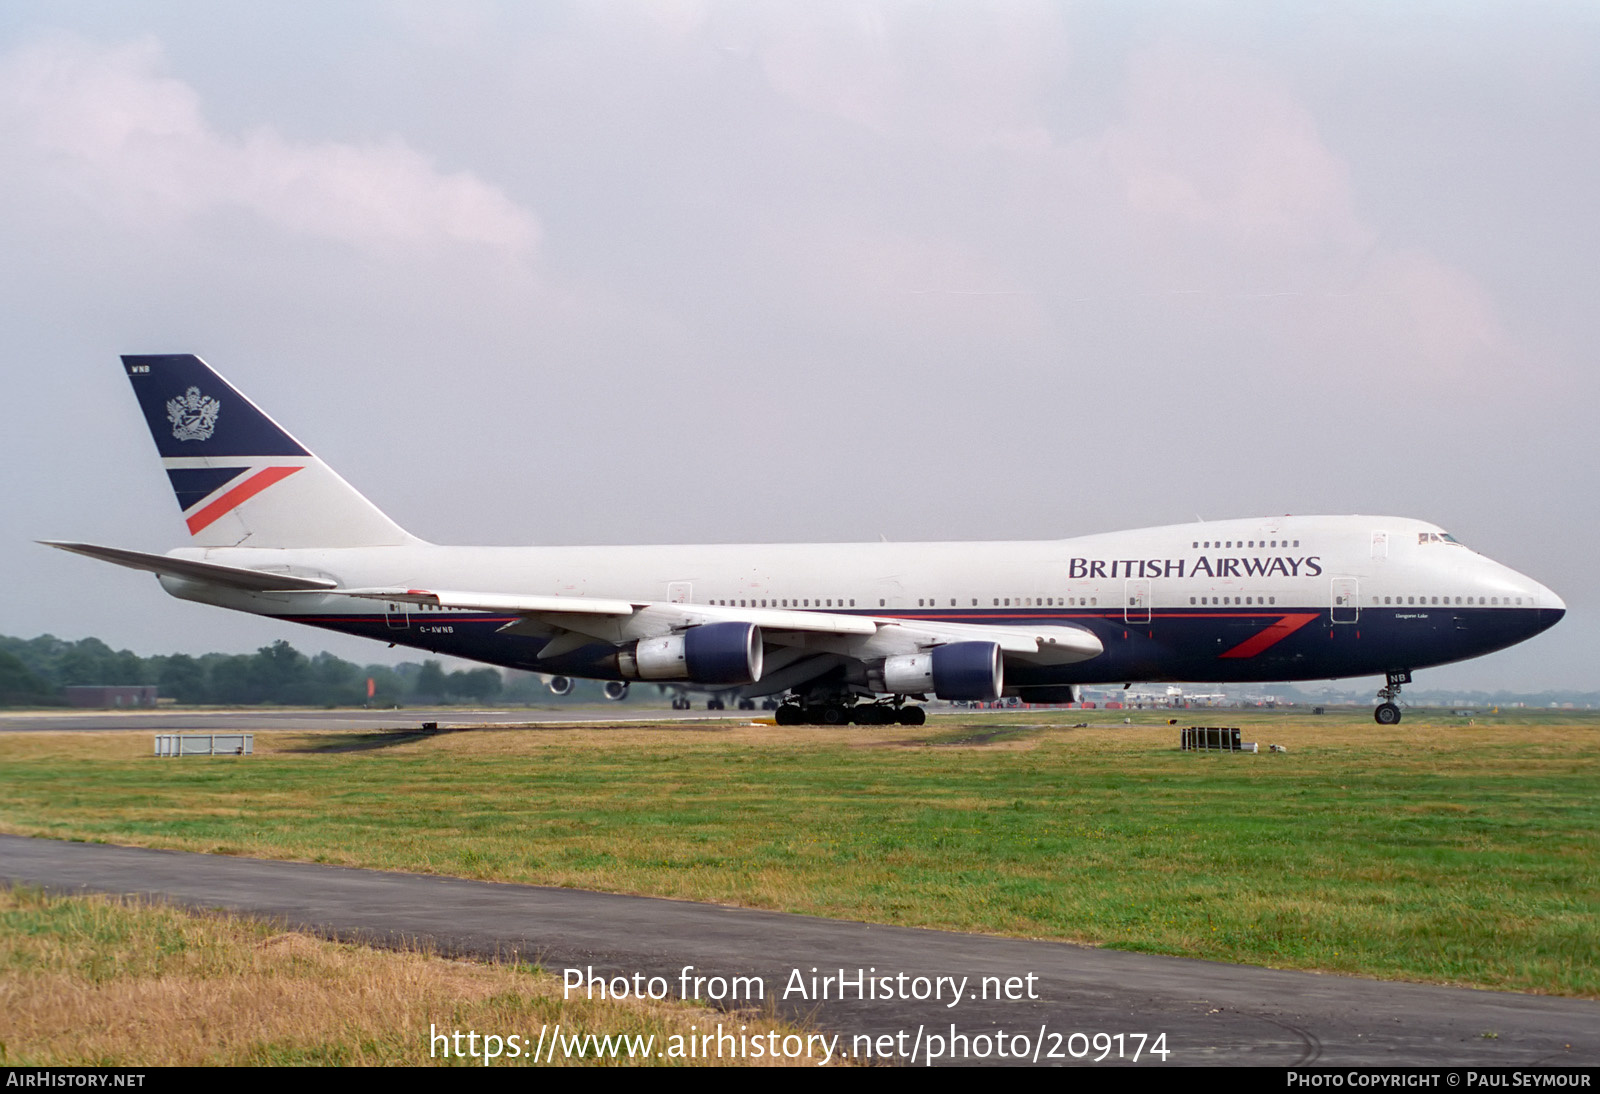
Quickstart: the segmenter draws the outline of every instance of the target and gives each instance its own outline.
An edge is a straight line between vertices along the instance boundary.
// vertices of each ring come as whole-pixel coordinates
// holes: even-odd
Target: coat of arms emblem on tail
[[[169,420],[173,427],[173,438],[182,441],[196,440],[201,441],[209,439],[213,434],[216,420],[220,411],[220,403],[214,398],[202,395],[197,387],[190,386],[184,395],[169,400],[166,405]]]

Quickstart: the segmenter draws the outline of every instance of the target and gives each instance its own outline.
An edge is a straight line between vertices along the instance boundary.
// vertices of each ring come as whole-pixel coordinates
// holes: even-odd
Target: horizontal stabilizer
[[[133,569],[146,571],[162,576],[172,576],[251,591],[320,591],[336,588],[336,583],[330,580],[294,576],[287,574],[236,567],[110,547],[59,541],[37,541],[43,544]]]

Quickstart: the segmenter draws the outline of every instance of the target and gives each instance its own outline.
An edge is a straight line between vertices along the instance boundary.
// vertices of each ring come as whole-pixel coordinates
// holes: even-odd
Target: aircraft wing
[[[415,589],[383,588],[338,589],[337,594],[363,599],[435,606],[453,610],[529,615],[545,613],[627,617],[644,605],[628,601],[598,598],[508,594],[493,594]]]
[[[453,610],[497,612],[521,615],[560,626],[562,617],[572,617],[562,629],[583,630],[580,617],[611,617],[622,640],[650,637],[706,623],[729,621],[754,623],[766,630],[810,631],[838,634],[873,635],[878,630],[874,620],[858,616],[779,609],[737,608],[709,605],[620,600],[586,597],[537,596],[416,589],[338,589],[339,594],[366,599],[434,605]],[[610,633],[593,635],[610,639]]]
[[[1098,656],[1104,647],[1089,629],[1074,625],[1008,626],[940,622],[817,611],[665,602],[641,602],[585,597],[536,596],[439,590],[374,588],[338,590],[338,594],[365,599],[441,606],[446,609],[509,613],[521,617],[501,629],[537,633],[563,631],[617,644],[664,635],[709,623],[738,622],[758,625],[765,642],[865,659],[909,653],[955,642],[994,642],[1004,654],[1034,663],[1070,663]]]
[[[646,640],[693,640],[701,628],[716,624],[744,624],[741,641],[753,652],[752,683],[759,679],[768,694],[797,686],[851,662],[886,666],[906,657],[960,643],[993,645],[987,656],[1037,665],[1068,664],[1099,656],[1104,648],[1089,629],[1070,624],[1000,626],[820,611],[599,598],[404,588],[339,588],[331,578],[279,569],[257,569],[75,542],[40,541],[47,545],[156,575],[275,596],[339,597],[513,616],[499,630],[544,640],[537,657],[553,658],[597,642],[642,649]],[[762,659],[772,671],[763,677]],[[771,647],[770,655],[763,659],[762,647]]]
[[[679,632],[710,623],[739,622],[758,626],[763,641],[801,653],[828,654],[867,660],[917,652],[953,642],[993,642],[1008,657],[1032,663],[1071,663],[1100,655],[1103,646],[1089,629],[1072,625],[1012,626],[954,623],[816,611],[574,597],[400,588],[340,589],[329,579],[239,567],[76,542],[40,541],[47,545],[138,570],[249,591],[339,596],[518,616],[501,630],[552,637],[542,653],[545,657],[582,644],[581,640],[600,640],[617,645]]]

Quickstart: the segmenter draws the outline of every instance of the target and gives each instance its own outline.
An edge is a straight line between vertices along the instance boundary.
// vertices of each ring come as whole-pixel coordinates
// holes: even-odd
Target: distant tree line
[[[143,658],[129,650],[115,651],[96,637],[70,641],[46,635],[31,639],[0,636],[0,706],[58,705],[63,687],[82,685],[157,685],[160,696],[185,704],[228,705],[357,706],[369,703],[368,680],[373,682],[372,704],[386,706],[410,703],[486,702],[503,696],[503,675],[494,668],[445,672],[439,662],[360,666],[324,652],[308,658],[283,639],[250,654],[160,655]],[[524,680],[515,691],[537,694]]]

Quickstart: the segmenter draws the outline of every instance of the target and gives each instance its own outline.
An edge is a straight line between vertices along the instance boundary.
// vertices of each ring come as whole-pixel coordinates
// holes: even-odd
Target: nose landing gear
[[[1410,670],[1386,673],[1386,686],[1378,691],[1377,696],[1384,701],[1374,710],[1374,719],[1378,724],[1387,726],[1396,725],[1401,721],[1402,713],[1395,701],[1400,697],[1402,685],[1411,682],[1412,678]]]

